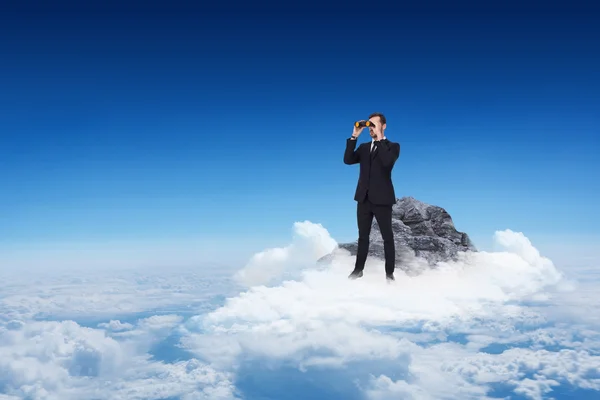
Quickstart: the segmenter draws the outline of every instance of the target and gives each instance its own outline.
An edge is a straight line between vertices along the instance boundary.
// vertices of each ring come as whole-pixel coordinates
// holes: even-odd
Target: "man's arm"
[[[346,143],[346,147],[343,160],[345,164],[350,165],[355,164],[360,162],[360,155],[358,150],[355,150],[357,142],[356,138],[348,138]]]
[[[386,167],[392,167],[396,161],[399,157],[400,151],[400,144],[392,142],[381,140],[383,141],[375,141],[375,143],[378,147],[376,156],[380,157],[382,164]]]

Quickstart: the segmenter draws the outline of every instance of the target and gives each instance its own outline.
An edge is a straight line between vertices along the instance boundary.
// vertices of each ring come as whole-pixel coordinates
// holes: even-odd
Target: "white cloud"
[[[108,331],[118,332],[121,331],[133,329],[133,325],[128,323],[122,323],[121,321],[117,320],[111,320],[107,323],[101,323],[97,325],[99,326],[97,327],[106,329]]]
[[[337,244],[335,240],[331,238],[323,226],[319,224],[313,224],[308,221],[294,223],[293,243],[285,247],[273,248],[255,254],[244,268],[237,273],[235,277],[239,283],[248,286],[266,284],[277,278],[281,278],[287,271],[292,273],[296,270],[302,269],[312,264],[318,259],[331,252]]]
[[[437,399],[441,398],[486,399],[487,385],[493,383],[504,383],[513,388],[515,393],[539,400],[545,398],[553,386],[559,386],[561,380],[582,388],[600,390],[600,380],[587,377],[589,373],[596,374],[600,367],[600,357],[584,352],[564,349],[556,352],[518,348],[507,350],[501,354],[473,353],[463,346],[444,343],[424,349],[418,348],[413,351],[410,372],[413,379],[410,383],[405,380],[393,380],[384,375],[373,377],[365,389],[368,398],[372,400],[393,399],[402,394],[411,399]],[[527,378],[528,374],[536,379]]]
[[[576,301],[580,283],[566,280],[549,259],[542,256],[523,234],[508,230],[495,233],[496,244],[504,251],[462,254],[458,261],[439,264],[436,269],[411,277],[397,270],[397,281],[386,285],[383,261],[369,260],[363,278],[351,282],[347,278],[355,259],[343,251],[337,253],[327,268],[317,267],[314,262],[332,247],[334,242],[321,226],[305,222],[301,225],[303,234],[287,247],[258,253],[238,276],[256,285],[228,300],[224,306],[207,314],[190,319],[182,330],[188,334],[181,342],[187,349],[221,369],[229,365],[239,367],[248,359],[278,360],[283,363],[291,363],[301,370],[316,368],[342,368],[364,362],[364,378],[371,374],[375,380],[358,383],[373,398],[396,398],[401,393],[419,398],[439,398],[446,392],[452,398],[483,398],[490,389],[487,384],[509,379],[516,391],[538,399],[555,380],[581,387],[597,387],[594,378],[583,369],[574,371],[568,360],[584,361],[590,370],[598,371],[597,358],[591,354],[598,344],[598,337],[589,332],[590,325],[569,308],[560,305],[560,299],[570,298]],[[407,367],[410,378],[395,379],[385,373],[376,374],[366,367],[374,359],[384,366]],[[528,349],[510,349],[498,354],[488,354],[485,347],[490,346],[534,346]],[[559,324],[567,317],[580,319],[576,339],[571,328]],[[579,350],[547,351],[542,348],[551,344],[575,348]],[[293,274],[298,280],[280,280],[284,273]],[[279,284],[268,287],[263,285],[277,279]],[[563,308],[561,314],[548,307]],[[590,308],[599,305],[598,296]]]
[[[168,268],[166,269],[148,269],[116,271],[107,270],[89,271],[80,271],[76,274],[49,271],[42,275],[36,274],[32,276],[12,275],[0,280],[0,322],[3,316],[8,319],[46,318],[59,319],[88,318],[110,318],[161,309],[200,311],[213,296],[234,293],[231,278],[231,270],[219,268],[210,269],[180,268]]]
[[[86,398],[107,399],[143,399],[179,396],[183,399],[234,399],[234,390],[228,374],[216,371],[211,367],[194,359],[168,364],[152,360],[148,353],[150,346],[164,339],[179,321],[178,316],[161,316],[140,320],[131,332],[137,333],[118,340],[109,336],[102,330],[83,327],[72,321],[54,322],[44,321],[19,323],[13,322],[0,327],[0,388],[6,396],[25,397],[35,400],[65,400]]]
[[[212,307],[213,297],[225,295],[235,289],[231,282],[231,271],[223,268],[190,268],[181,266],[170,268],[128,269],[120,271],[109,269],[90,270],[83,267],[75,271],[58,270],[34,271],[27,275],[18,271],[0,270],[0,387],[1,399],[64,400],[88,398],[103,399],[140,399],[175,397],[185,400],[202,399],[235,399],[233,386],[228,372],[218,371],[205,363],[192,359],[171,363],[163,362],[153,357],[151,350],[163,346],[166,339],[175,332],[184,319],[179,313],[201,312]],[[150,316],[133,322],[141,312]],[[47,318],[54,321],[34,320]]]
[[[73,272],[51,269],[26,276],[16,271],[0,270],[0,400],[26,397],[38,400],[93,398],[102,399],[139,399],[177,397],[184,400],[236,398],[235,381],[243,392],[245,380],[252,380],[268,399],[272,385],[286,386],[292,378],[319,389],[346,387],[346,394],[361,391],[370,399],[455,399],[487,399],[496,384],[503,382],[514,392],[535,400],[554,395],[555,386],[565,384],[600,391],[600,294],[600,274],[587,263],[585,270],[569,269],[568,280],[549,258],[543,257],[523,234],[506,230],[493,235],[500,250],[461,255],[457,262],[440,263],[435,270],[425,270],[418,276],[407,276],[399,267],[394,284],[386,284],[383,261],[368,259],[364,278],[351,282],[347,278],[355,259],[344,251],[337,251],[328,266],[315,262],[337,245],[323,226],[306,221],[295,224],[291,245],[258,253],[234,276],[236,282],[250,287],[241,294],[231,279],[232,270],[185,267],[94,271],[83,268]],[[181,352],[168,359],[185,360],[170,363],[154,357],[155,351],[179,351],[171,346],[179,335],[183,335],[180,345],[194,356]],[[277,377],[278,371],[294,368],[299,372],[291,378]],[[214,309],[213,297],[230,296],[224,306]],[[135,321],[132,317],[143,312],[148,317]],[[350,398],[338,391],[332,398]],[[187,321],[184,316],[191,312],[198,314]],[[47,317],[58,322],[32,320]]]

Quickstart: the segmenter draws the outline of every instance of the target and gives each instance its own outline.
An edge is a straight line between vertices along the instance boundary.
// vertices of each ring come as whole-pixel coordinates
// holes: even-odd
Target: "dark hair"
[[[386,119],[384,115],[382,113],[378,112],[373,112],[369,117],[369,119],[375,117],[379,117],[382,125],[385,124],[386,124]]]

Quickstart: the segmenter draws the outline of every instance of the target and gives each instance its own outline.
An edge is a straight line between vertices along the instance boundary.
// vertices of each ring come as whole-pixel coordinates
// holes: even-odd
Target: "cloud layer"
[[[23,323],[18,321],[12,321],[0,327],[0,390],[9,397],[52,400],[92,398],[105,399],[144,399],[174,397],[185,399],[232,399],[234,389],[226,373],[216,371],[209,366],[194,359],[172,363],[165,363],[151,359],[148,353],[152,345],[163,340],[173,327],[181,321],[178,316],[161,316],[140,320],[136,326],[126,326],[127,330],[113,337],[104,330],[83,327],[72,321],[53,322],[45,321]]]
[[[182,343],[194,354],[221,368],[233,364],[243,371],[245,363],[262,360],[272,368],[292,367],[305,372],[320,370],[352,370],[347,379],[373,399],[398,398],[399,394],[418,399],[461,398],[485,398],[500,383],[525,396],[538,399],[551,387],[565,383],[585,388],[600,389],[599,359],[595,354],[598,337],[590,330],[573,331],[560,326],[560,314],[574,316],[567,308],[555,314],[551,307],[561,307],[559,301],[573,295],[575,286],[566,280],[549,259],[542,257],[523,234],[508,230],[495,233],[495,241],[504,251],[463,254],[457,262],[444,263],[415,277],[410,277],[397,269],[397,281],[390,285],[385,282],[383,261],[369,260],[362,280],[350,281],[345,278],[352,269],[354,258],[340,250],[326,268],[316,268],[315,260],[332,249],[332,242],[320,225],[296,224],[296,240],[288,247],[266,251],[256,256],[238,276],[252,272],[253,276],[269,276],[261,282],[273,282],[276,272],[285,271],[285,262],[297,261],[299,279],[275,281],[272,285],[254,286],[238,296],[229,299],[224,306],[210,313],[190,319],[185,326],[187,334]]]
[[[215,308],[215,301],[230,293],[236,293],[230,279],[231,270],[203,268],[173,268],[166,270],[129,269],[124,271],[106,270],[90,270],[84,267],[69,273],[49,270],[34,276],[17,275],[16,271],[2,271],[3,278],[0,282],[0,400],[29,399],[34,400],[117,399],[235,399],[230,372],[217,370],[185,353],[183,358],[163,361],[177,351],[177,347],[169,342],[186,316]]]
[[[50,271],[34,280],[11,273],[0,282],[0,400],[28,398],[38,400],[94,398],[99,399],[332,399],[423,399],[560,398],[559,391],[570,390],[572,396],[588,391],[600,391],[600,273],[595,269],[580,270],[570,281],[520,233],[508,230],[495,232],[494,239],[500,251],[462,254],[456,262],[442,263],[415,276],[405,275],[399,265],[394,283],[386,284],[383,261],[368,259],[363,279],[348,281],[355,259],[341,249],[325,264],[315,262],[337,246],[324,227],[307,221],[295,223],[290,245],[257,253],[239,272],[216,269],[168,269],[113,271],[79,271],[79,276]]]

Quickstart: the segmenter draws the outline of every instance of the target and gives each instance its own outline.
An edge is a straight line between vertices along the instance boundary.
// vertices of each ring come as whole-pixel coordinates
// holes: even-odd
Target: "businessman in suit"
[[[374,113],[369,116],[372,125],[368,127],[372,141],[363,143],[356,148],[358,138],[364,128],[355,126],[351,137],[347,139],[344,157],[344,163],[348,165],[360,164],[359,177],[354,199],[357,203],[357,222],[359,234],[358,247],[354,269],[348,278],[353,279],[362,277],[369,247],[369,237],[374,216],[377,220],[384,243],[385,264],[386,280],[394,281],[395,255],[394,235],[392,228],[392,207],[395,203],[396,199],[394,188],[391,178],[392,170],[400,153],[400,144],[389,140],[385,137],[386,119],[382,113]]]

